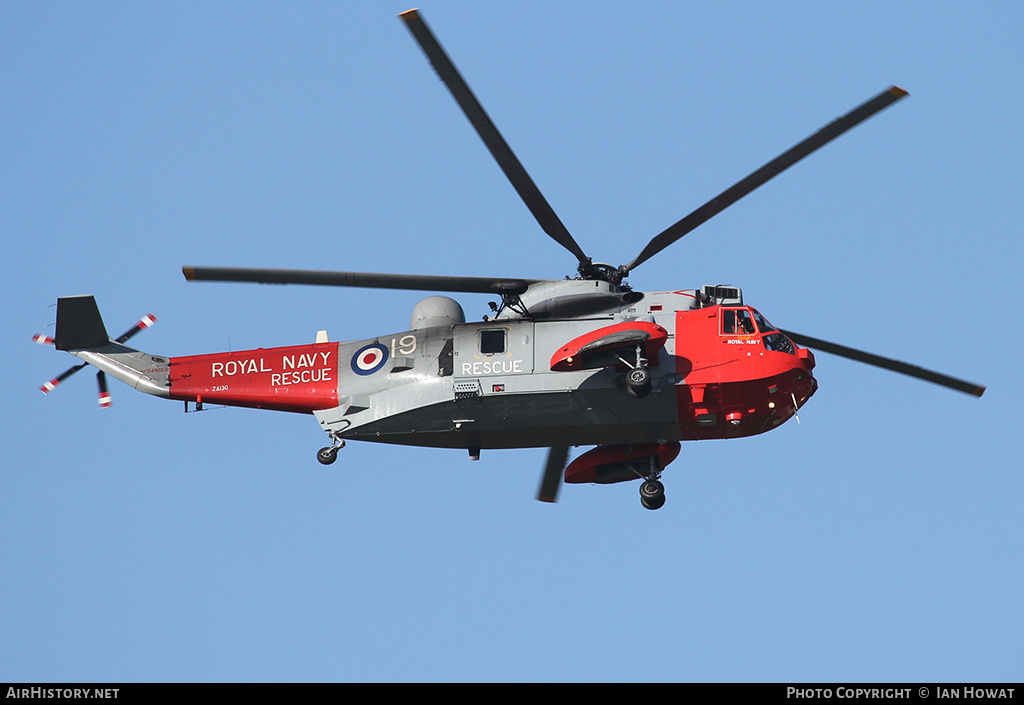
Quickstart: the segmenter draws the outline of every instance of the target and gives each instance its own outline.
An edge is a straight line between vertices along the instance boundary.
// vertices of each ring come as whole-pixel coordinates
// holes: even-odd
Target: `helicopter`
[[[415,304],[408,329],[363,340],[332,342],[322,330],[311,344],[175,357],[153,355],[125,345],[135,335],[157,321],[150,313],[116,339],[109,336],[93,296],[59,297],[54,337],[36,335],[33,340],[70,353],[82,361],[40,387],[45,394],[85,366],[96,367],[101,407],[111,405],[106,374],[140,391],[203,409],[205,403],[311,414],[331,441],[316,454],[321,465],[333,464],[348,440],[465,450],[475,461],[484,449],[548,448],[537,499],[555,503],[562,483],[608,484],[639,480],[641,506],[654,510],[665,505],[664,469],[680,454],[682,441],[747,437],[768,432],[796,416],[817,389],[813,349],[882,368],[980,397],[985,387],[920,367],[776,327],[744,300],[740,287],[721,285],[648,292],[636,291],[626,281],[632,271],[726,208],[832,140],[908,95],[894,85],[833,121],[656,235],[630,263],[616,266],[592,260],[571,235],[506,142],[420,14],[411,9],[399,16],[497,163],[544,232],[576,258],[576,274],[561,280],[193,266],[182,267],[185,280],[354,287],[494,295],[489,314],[468,323],[462,306],[451,297],[433,294]],[[571,447],[596,446],[570,462]]]

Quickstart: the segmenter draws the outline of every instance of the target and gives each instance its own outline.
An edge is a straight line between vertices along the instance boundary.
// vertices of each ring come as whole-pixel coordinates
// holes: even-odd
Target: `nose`
[[[795,390],[794,395],[801,406],[817,389],[817,382],[812,373],[815,363],[814,355],[809,349],[803,348],[797,348],[797,358],[799,367],[795,379]]]

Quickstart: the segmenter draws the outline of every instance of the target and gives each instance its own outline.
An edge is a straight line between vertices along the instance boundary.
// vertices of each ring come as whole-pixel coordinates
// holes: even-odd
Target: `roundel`
[[[375,343],[364,346],[353,355],[351,362],[351,368],[356,374],[363,375],[368,375],[373,373],[383,366],[388,358],[388,349],[383,345],[379,343]]]

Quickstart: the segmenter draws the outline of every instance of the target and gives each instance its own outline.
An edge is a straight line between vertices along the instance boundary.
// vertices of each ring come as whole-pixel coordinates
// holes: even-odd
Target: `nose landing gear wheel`
[[[317,453],[317,460],[324,465],[329,465],[335,462],[337,455],[337,447],[323,447]]]

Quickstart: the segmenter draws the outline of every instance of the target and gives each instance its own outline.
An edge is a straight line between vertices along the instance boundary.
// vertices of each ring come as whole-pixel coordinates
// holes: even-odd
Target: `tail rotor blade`
[[[567,463],[569,451],[568,446],[557,446],[549,449],[546,463],[537,497],[539,501],[553,503],[557,501],[557,495],[561,485],[563,472]]]
[[[108,390],[105,373],[102,371],[97,372],[97,378],[99,393],[99,406],[102,408],[106,408],[110,406],[111,402],[111,397]]]
[[[154,315],[150,313],[145,316],[141,319],[130,329],[115,340],[119,343],[124,343],[141,331],[154,325],[157,319]]]
[[[78,371],[87,366],[87,363],[82,363],[70,368],[51,380],[41,385],[40,390],[45,394],[47,394],[57,387],[63,381]]]

